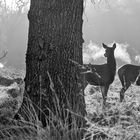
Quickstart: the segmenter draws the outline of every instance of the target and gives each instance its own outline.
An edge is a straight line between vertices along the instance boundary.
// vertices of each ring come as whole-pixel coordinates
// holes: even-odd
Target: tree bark
[[[81,84],[82,78],[77,67],[70,61],[73,60],[81,64],[82,64],[82,45],[83,41],[82,34],[82,27],[83,21],[82,17],[83,13],[83,0],[31,0],[31,4],[30,9],[28,14],[29,24],[28,45],[26,57],[26,67],[25,88],[36,110],[40,120],[42,121],[43,125],[45,125],[45,121],[44,116],[38,108],[39,107],[47,116],[53,113],[53,114],[64,121],[72,121],[72,119],[76,119],[76,122],[79,127],[83,125],[83,118],[77,115],[85,116],[86,113],[85,108],[85,103],[83,93],[80,92],[82,83]],[[66,119],[68,114],[68,120]]]

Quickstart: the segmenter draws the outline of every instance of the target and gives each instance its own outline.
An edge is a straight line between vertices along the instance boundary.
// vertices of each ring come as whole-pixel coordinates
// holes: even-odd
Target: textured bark
[[[50,113],[47,108],[63,120],[65,120],[67,115],[67,109],[76,113],[83,116],[86,114],[85,107],[84,97],[80,92],[81,86],[80,82],[82,81],[78,69],[70,60],[74,60],[81,64],[82,64],[82,45],[83,41],[82,34],[82,27],[83,19],[82,21],[83,7],[83,0],[31,0],[31,4],[30,9],[28,14],[29,24],[28,46],[27,50],[26,59],[26,67],[25,88],[30,98],[33,102],[33,105],[40,107],[46,115],[49,115]],[[42,118],[44,118],[37,108],[36,109],[38,114],[43,123],[45,123]],[[82,119],[78,118],[77,123],[79,126],[83,124]],[[75,115],[70,115],[69,119],[75,118]]]

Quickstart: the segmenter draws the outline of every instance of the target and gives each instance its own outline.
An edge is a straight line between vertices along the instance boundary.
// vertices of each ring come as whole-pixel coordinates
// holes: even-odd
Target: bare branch
[[[18,12],[21,13],[23,9],[24,8],[28,5],[29,1],[30,0],[16,0],[15,3],[18,9]]]
[[[8,52],[9,51],[2,51],[4,52],[2,56],[1,55],[0,60],[4,58],[5,56],[6,58],[6,56]]]

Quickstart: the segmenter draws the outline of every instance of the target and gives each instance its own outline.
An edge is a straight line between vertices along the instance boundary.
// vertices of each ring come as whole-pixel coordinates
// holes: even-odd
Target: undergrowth
[[[28,121],[25,120],[24,117],[19,114],[21,120],[4,120],[5,123],[0,125],[0,139],[5,140],[62,140],[140,140],[140,104],[139,91],[137,87],[133,87],[128,90],[125,94],[125,101],[121,103],[119,101],[119,92],[121,88],[117,78],[114,83],[110,88],[107,101],[106,109],[102,111],[102,97],[100,93],[100,88],[96,87],[92,88],[85,93],[85,97],[87,109],[87,115],[84,119],[86,120],[87,124],[84,128],[79,128],[75,125],[72,125],[72,127],[70,130],[68,124],[63,121],[59,118],[57,114],[56,115],[52,114],[51,119],[52,123],[48,124],[46,128],[43,128],[39,120],[31,101],[27,97],[28,102],[27,106],[23,109],[27,117],[28,115]],[[82,129],[85,132],[82,138],[81,134]],[[72,123],[75,124],[75,120],[73,120]],[[57,122],[55,126],[53,122]],[[46,115],[46,121],[48,118]]]

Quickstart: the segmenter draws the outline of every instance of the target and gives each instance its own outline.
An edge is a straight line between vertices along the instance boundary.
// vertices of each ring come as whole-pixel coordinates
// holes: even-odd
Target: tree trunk
[[[68,114],[68,122],[74,118],[76,119],[76,123],[78,126],[82,126],[83,122],[82,118],[76,116],[80,115],[84,117],[86,113],[85,108],[85,103],[83,93],[83,91],[80,95],[82,77],[80,75],[78,68],[70,61],[73,60],[81,64],[82,64],[82,45],[83,41],[82,34],[82,26],[83,22],[82,18],[83,12],[83,0],[31,0],[31,4],[30,9],[28,14],[29,24],[28,45],[26,57],[26,67],[25,88],[36,110],[40,120],[44,123],[42,124],[45,125],[44,115],[38,110],[38,106],[47,116],[52,113],[65,122]],[[79,115],[75,115],[76,112]]]

